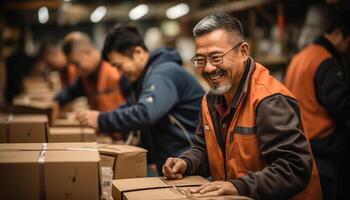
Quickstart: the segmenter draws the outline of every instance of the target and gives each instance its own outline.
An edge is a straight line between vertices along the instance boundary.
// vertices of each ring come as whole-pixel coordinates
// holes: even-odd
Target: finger
[[[217,196],[224,195],[225,193],[225,189],[223,188],[219,188],[221,189],[217,190]]]
[[[174,174],[176,180],[177,179],[182,179],[182,174]]]
[[[169,178],[173,179],[174,177],[174,175],[171,169],[169,168],[171,167],[165,166],[164,167],[164,171],[165,171],[164,175],[168,178]]]
[[[211,184],[201,190],[200,191],[199,193],[202,194],[209,192],[218,190],[217,184]]]
[[[172,168],[173,173],[176,174],[180,171],[181,171],[184,166],[184,163],[180,161],[182,160],[177,160],[177,162],[175,162],[175,164]]]
[[[190,192],[193,193],[198,193],[209,184],[204,184],[199,187],[192,189],[190,189]]]

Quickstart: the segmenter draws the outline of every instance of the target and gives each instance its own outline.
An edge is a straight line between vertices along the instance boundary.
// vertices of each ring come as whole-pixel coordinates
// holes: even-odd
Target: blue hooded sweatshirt
[[[183,152],[189,149],[193,143],[194,134],[198,121],[201,102],[204,92],[202,88],[193,76],[183,69],[180,55],[173,49],[169,49],[161,48],[151,53],[144,70],[138,79],[134,84],[134,89],[126,104],[111,112],[105,112],[100,114],[98,120],[100,130],[104,132],[123,132],[140,131],[142,146],[148,149],[151,160],[157,165],[158,171],[161,174],[163,164],[168,157],[173,156],[178,156]]]

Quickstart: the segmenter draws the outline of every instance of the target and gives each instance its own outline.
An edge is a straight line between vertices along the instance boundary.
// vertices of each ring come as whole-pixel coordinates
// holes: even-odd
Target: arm
[[[246,175],[231,181],[238,190],[239,194],[249,196],[255,199],[287,199],[292,197],[303,190],[308,183],[311,175],[312,163],[312,157],[309,149],[308,142],[302,130],[302,124],[300,116],[300,111],[297,103],[294,99],[278,94],[265,99],[258,105],[257,110],[256,124],[259,141],[259,146],[262,158],[265,162],[267,166],[259,172],[250,172]]]
[[[78,97],[86,95],[85,94],[85,92],[81,82],[81,80],[79,77],[75,82],[75,83],[64,88],[64,90],[59,93],[55,98],[55,100],[60,104],[58,105],[62,106]]]
[[[184,174],[187,175],[200,175],[206,177],[210,175],[210,171],[209,167],[208,158],[205,140],[205,136],[202,124],[202,115],[200,114],[199,118],[199,122],[195,133],[194,146],[194,147],[187,151],[182,154],[179,158],[180,158],[186,161],[187,167],[187,168]]]
[[[165,115],[175,105],[178,100],[178,95],[177,88],[174,82],[167,77],[163,75],[159,74],[155,74],[150,77],[148,81],[144,83],[144,86],[139,99],[136,104],[119,108],[111,112],[105,112],[100,114],[98,118],[98,122],[100,129],[104,132],[127,131],[138,130],[152,125]]]
[[[336,60],[332,59],[327,59],[319,66],[316,72],[314,77],[315,93],[317,99],[320,104],[324,106],[333,119],[348,120],[350,119],[349,110],[350,112],[350,89],[345,80],[342,72],[341,67]]]

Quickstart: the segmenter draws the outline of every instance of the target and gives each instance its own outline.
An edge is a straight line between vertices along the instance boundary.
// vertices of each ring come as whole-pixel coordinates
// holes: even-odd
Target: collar
[[[337,49],[335,47],[326,37],[322,36],[318,38],[314,43],[315,44],[321,45],[322,46],[328,50],[332,55],[334,57],[339,61],[341,61],[341,56]]]
[[[253,72],[255,69],[255,63],[254,61],[250,56],[245,65],[245,68],[239,84],[238,88],[234,97],[232,105],[230,107],[234,110],[237,106],[240,100],[240,98],[241,100],[246,92],[247,92],[249,84],[249,81]],[[225,103],[225,99],[223,95],[214,95],[214,103],[216,106],[221,104]]]

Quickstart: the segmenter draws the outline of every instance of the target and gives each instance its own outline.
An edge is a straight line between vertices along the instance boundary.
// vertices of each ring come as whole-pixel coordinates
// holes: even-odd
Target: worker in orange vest
[[[346,121],[350,121],[350,89],[345,79],[342,69],[342,65],[341,54],[350,53],[350,11],[343,11],[335,8],[329,8],[329,18],[331,23],[324,35],[295,55],[289,65],[285,78],[285,84],[293,93],[297,98],[300,104],[303,117],[305,122],[304,126],[308,133],[313,153],[318,167],[324,199],[342,199],[342,187],[345,187],[345,177],[344,172],[349,169],[345,169],[345,156],[346,136],[350,131],[343,128]]]
[[[44,40],[40,46],[39,55],[41,59],[45,62],[47,66],[51,69],[59,72],[61,81],[62,87],[63,88],[69,85],[73,84],[78,76],[78,71],[76,67],[72,64],[69,64],[65,55],[62,48],[62,44],[61,41],[53,39],[46,39],[48,40]]]
[[[125,95],[127,92],[128,82],[121,76],[119,72],[108,63],[102,60],[101,54],[94,46],[90,39],[86,34],[79,32],[72,32],[65,37],[63,46],[63,50],[68,59],[68,62],[76,66],[79,72],[79,76],[75,82],[75,83],[67,87],[60,93],[55,98],[59,103],[62,106],[76,98],[82,96],[86,96],[91,109],[102,111],[111,111],[123,104],[125,101]]]
[[[304,131],[298,103],[289,90],[269,74],[266,68],[249,57],[249,45],[244,40],[242,24],[235,18],[223,13],[217,13],[203,18],[193,29],[196,45],[196,53],[192,60],[197,70],[209,84],[212,89],[203,97],[201,109],[200,122],[197,128],[194,147],[177,158],[168,158],[163,168],[164,175],[168,178],[180,178],[185,175],[192,175],[197,174],[212,177],[213,181],[191,191],[193,193],[203,193],[215,191],[217,195],[239,195],[248,196],[254,199],[322,199],[318,173],[314,163],[308,141]]]

